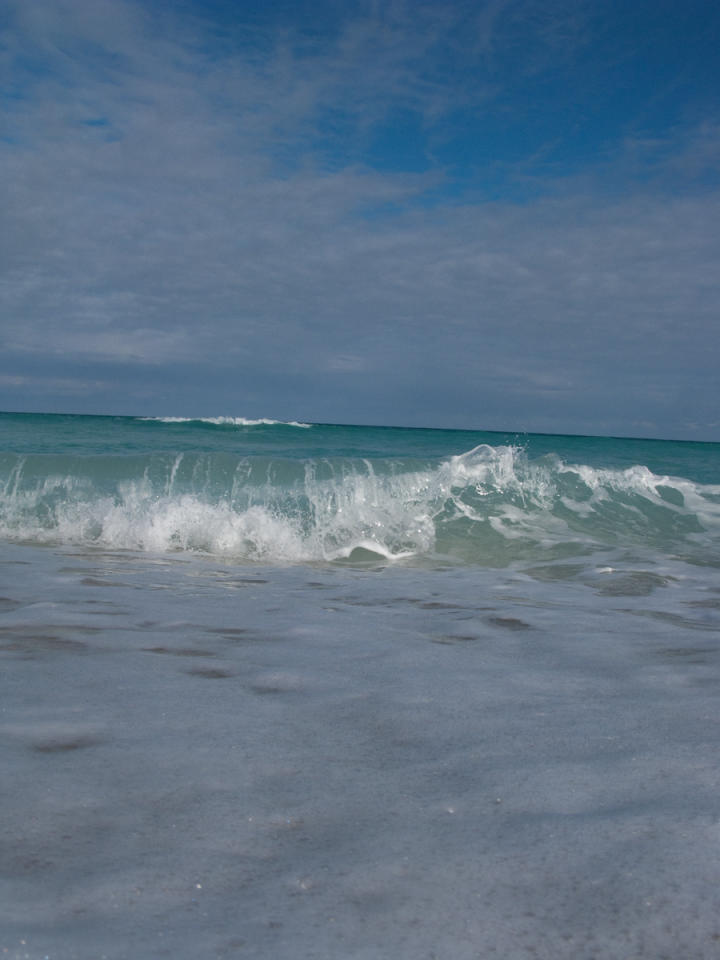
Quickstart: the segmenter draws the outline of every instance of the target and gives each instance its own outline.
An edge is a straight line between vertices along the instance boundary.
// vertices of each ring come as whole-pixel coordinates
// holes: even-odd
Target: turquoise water
[[[570,462],[621,469],[642,463],[655,473],[682,476],[704,483],[718,482],[720,459],[720,444],[715,443],[454,430],[312,424],[288,424],[276,421],[255,421],[229,417],[187,419],[0,413],[0,450],[22,453],[57,455],[69,454],[106,455],[201,452],[251,456],[273,456],[292,459],[331,457],[411,458],[439,458],[461,454],[481,444],[516,447],[525,450],[532,459],[553,453]]]
[[[701,443],[244,421],[240,419],[192,420],[4,414],[0,422],[0,536],[17,541],[95,544],[122,549],[191,551],[243,561],[286,563],[368,559],[374,556],[396,561],[427,560],[502,565],[512,560],[583,554],[613,545],[690,553],[697,562],[717,562],[720,513],[720,445]]]
[[[238,957],[266,960],[486,960],[717,959],[720,907],[720,444],[321,425],[0,414],[0,747],[3,759],[0,876],[0,953],[19,960]]]

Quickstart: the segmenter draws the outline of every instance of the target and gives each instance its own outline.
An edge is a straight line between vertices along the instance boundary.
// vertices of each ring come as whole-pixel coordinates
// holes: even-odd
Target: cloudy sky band
[[[35,0],[10,4],[1,59],[10,95],[3,100],[0,148],[5,229],[0,232],[0,408],[171,415],[226,415],[718,439],[718,175],[717,69],[712,63],[707,6],[677,3],[621,5],[500,0],[487,3],[277,5],[186,3],[173,6],[127,0]]]

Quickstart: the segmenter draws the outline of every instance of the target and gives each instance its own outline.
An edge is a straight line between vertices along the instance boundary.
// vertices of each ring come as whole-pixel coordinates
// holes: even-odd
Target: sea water
[[[202,419],[0,415],[0,730],[2,811],[0,849],[0,954],[7,957],[99,959],[160,957],[367,958],[607,960],[720,957],[720,730],[720,446],[716,444],[322,425],[224,417]]]

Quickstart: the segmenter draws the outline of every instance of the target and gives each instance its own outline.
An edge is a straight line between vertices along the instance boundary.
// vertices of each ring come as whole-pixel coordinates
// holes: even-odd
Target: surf
[[[305,459],[235,454],[224,451],[118,455],[0,454],[0,537],[17,542],[62,543],[151,552],[184,551],[237,560],[270,563],[333,562],[370,555],[391,562],[429,558],[502,567],[516,559],[580,555],[612,547],[694,552],[717,558],[720,527],[720,486],[654,473],[644,465],[615,469],[569,463],[554,453],[531,459],[523,447],[481,444],[458,455],[442,458],[402,457],[311,457]]]

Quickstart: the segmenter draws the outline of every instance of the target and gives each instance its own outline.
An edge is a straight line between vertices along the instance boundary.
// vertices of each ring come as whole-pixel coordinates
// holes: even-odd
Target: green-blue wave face
[[[720,487],[697,479],[711,473],[718,460],[716,445],[582,438],[526,437],[522,446],[498,442],[498,435],[459,432],[222,421],[142,421],[130,418],[16,418],[5,432],[0,464],[0,537],[17,541],[69,543],[148,551],[188,550],[241,560],[280,563],[338,561],[365,557],[504,565],[513,561],[588,555],[612,548],[677,553],[701,563],[717,563]],[[634,461],[632,454],[652,452],[655,463],[671,462],[686,470],[664,475]],[[493,440],[456,453],[450,451],[482,436]]]

